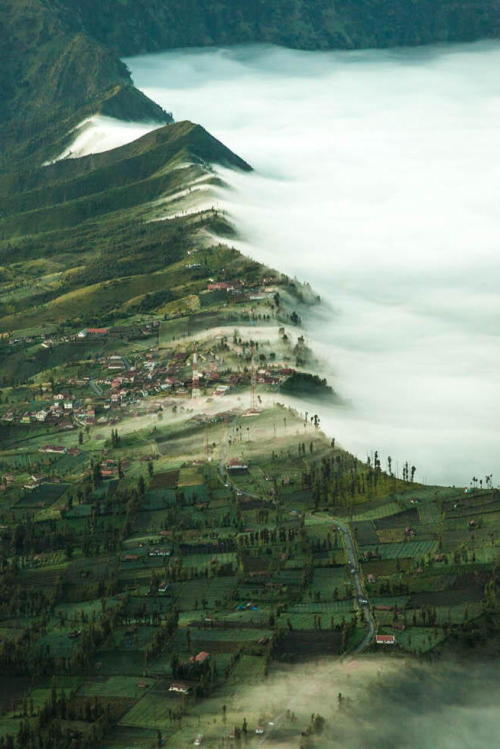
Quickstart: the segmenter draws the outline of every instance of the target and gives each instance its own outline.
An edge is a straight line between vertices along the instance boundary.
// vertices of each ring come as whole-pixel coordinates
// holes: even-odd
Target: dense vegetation
[[[366,634],[367,616],[400,654],[437,657],[444,647],[495,652],[499,628],[497,559],[500,498],[489,477],[473,479],[470,491],[416,485],[416,467],[406,462],[398,476],[388,456],[386,470],[377,451],[365,464],[321,434],[319,414],[301,416],[273,398],[336,395],[325,381],[307,370],[313,358],[300,329],[300,310],[313,296],[305,287],[244,257],[214,237],[234,233],[225,216],[200,204],[196,186],[220,185],[211,163],[247,170],[249,166],[200,127],[188,122],[169,124],[127,146],[105,153],[38,166],[61,149],[70,128],[95,111],[130,118],[171,119],[135,89],[119,55],[180,45],[268,40],[308,48],[378,46],[497,34],[497,1],[321,0],[218,0],[5,0],[0,6],[1,99],[0,273],[0,749],[156,749],[164,747],[261,745],[264,727],[271,740],[320,749],[324,717],[279,705],[280,724],[273,706],[241,708],[243,687],[263,683],[276,665],[376,646]],[[348,537],[356,547],[356,565],[345,555]],[[363,599],[352,575],[362,578]]]
[[[332,387],[328,385],[327,380],[311,373],[301,373],[293,373],[280,387],[281,392],[288,395],[305,398],[312,398],[324,396],[332,398],[335,395]]]
[[[225,0],[215,3],[210,0],[114,0],[103,4],[95,0],[77,0],[83,27],[91,35],[122,54],[128,54],[180,46],[194,46],[251,42],[270,42],[308,49],[377,47],[420,44],[437,41],[465,40],[496,35],[500,29],[499,4],[496,0],[364,0],[249,0]],[[66,0],[65,5],[74,8],[75,2]]]

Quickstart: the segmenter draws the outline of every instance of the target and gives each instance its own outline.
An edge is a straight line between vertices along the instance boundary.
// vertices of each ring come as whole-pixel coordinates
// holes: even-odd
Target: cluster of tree
[[[0,749],[92,749],[104,736],[114,722],[109,703],[104,707],[96,700],[75,701],[67,698],[63,690],[59,696],[54,688],[48,701],[41,709],[36,717],[28,717],[20,723],[17,735],[0,736]],[[65,726],[63,721],[76,721],[87,724],[83,730]]]
[[[244,548],[268,546],[272,546],[279,545],[280,550],[284,550],[282,545],[293,542],[297,535],[297,529],[293,528],[281,528],[264,528],[251,532],[241,533],[236,537],[236,541],[239,548]]]
[[[311,398],[323,396],[332,397],[334,392],[331,386],[329,386],[326,379],[309,373],[299,372],[295,372],[286,379],[280,386],[280,392],[284,394],[299,397]]]

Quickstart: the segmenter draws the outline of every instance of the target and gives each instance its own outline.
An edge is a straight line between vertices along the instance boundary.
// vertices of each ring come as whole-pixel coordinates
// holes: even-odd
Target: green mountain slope
[[[171,273],[170,266],[180,260],[202,231],[214,226],[217,219],[212,211],[191,210],[196,204],[196,185],[219,182],[208,164],[218,163],[246,170],[251,168],[198,125],[182,122],[165,126],[124,147],[79,159],[68,159],[37,170],[4,175],[0,180],[2,215],[0,222],[0,253],[2,301],[0,305],[0,328],[5,331],[22,329],[37,324],[75,321],[75,325],[119,318],[122,306],[134,297],[179,286],[170,297],[185,296],[184,278]]]

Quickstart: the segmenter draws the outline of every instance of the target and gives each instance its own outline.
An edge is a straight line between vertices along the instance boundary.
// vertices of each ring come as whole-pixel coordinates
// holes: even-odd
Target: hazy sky
[[[183,50],[126,60],[138,85],[179,119],[197,120],[257,169],[253,175],[223,172],[233,190],[220,195],[247,240],[240,245],[248,254],[311,283],[331,309],[321,312],[321,323],[309,322],[309,336],[321,352],[335,388],[352,407],[320,411],[330,433],[361,456],[374,449],[400,463],[406,459],[417,465],[417,479],[467,484],[473,474],[500,477],[500,453],[496,431],[500,407],[499,287],[500,183],[500,44],[491,42],[393,51],[301,52],[266,46],[227,49]]]

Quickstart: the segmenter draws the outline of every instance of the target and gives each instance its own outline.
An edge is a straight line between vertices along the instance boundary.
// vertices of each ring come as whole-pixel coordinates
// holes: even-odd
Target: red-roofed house
[[[392,645],[396,644],[396,639],[394,635],[376,635],[375,640],[376,644],[379,645]]]
[[[62,446],[58,446],[46,445],[38,449],[41,452],[48,453],[65,454],[66,452],[66,448]]]
[[[200,651],[196,656],[192,656],[190,660],[194,663],[198,663],[200,664],[204,663],[208,658],[209,660],[210,654],[206,651]]]
[[[248,471],[248,465],[242,461],[237,459],[233,459],[226,465],[226,469],[231,472],[244,472]]]
[[[234,288],[234,284],[233,283],[223,282],[216,282],[208,284],[207,288],[209,291],[218,290],[224,290],[228,291],[233,289]]]

